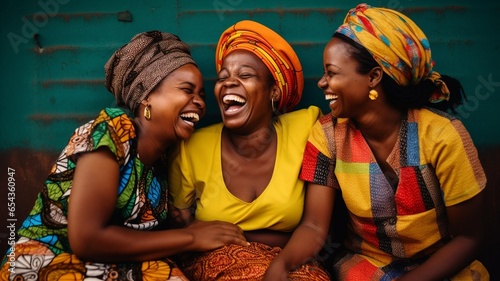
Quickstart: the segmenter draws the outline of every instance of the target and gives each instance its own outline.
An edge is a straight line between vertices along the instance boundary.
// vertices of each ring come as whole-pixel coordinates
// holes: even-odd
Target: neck
[[[271,123],[270,126],[263,127],[258,129],[251,133],[247,134],[239,134],[231,131],[227,129],[223,129],[222,136],[224,141],[228,147],[233,150],[238,154],[244,157],[257,157],[264,154],[268,149],[272,147],[276,140],[276,134],[274,126]]]
[[[137,136],[137,146],[138,154],[140,158],[141,162],[148,166],[153,166],[155,163],[167,149],[169,145],[167,142],[163,143],[157,140],[154,136],[155,135],[146,128],[148,127],[143,125],[135,120],[134,120]]]
[[[383,141],[399,133],[399,129],[401,125],[403,114],[397,110],[391,109],[380,111],[377,112],[383,112],[383,114],[377,113],[372,114],[356,120],[359,128],[365,138],[375,141]]]

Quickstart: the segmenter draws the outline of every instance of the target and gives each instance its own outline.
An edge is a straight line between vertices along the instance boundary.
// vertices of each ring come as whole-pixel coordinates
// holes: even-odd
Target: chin
[[[194,132],[194,128],[193,130],[183,130],[183,131],[178,133],[177,135],[177,139],[180,141],[188,139],[192,134]]]

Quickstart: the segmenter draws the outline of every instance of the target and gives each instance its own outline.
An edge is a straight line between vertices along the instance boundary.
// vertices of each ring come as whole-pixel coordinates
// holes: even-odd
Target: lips
[[[334,103],[338,98],[338,96],[333,94],[326,94],[325,96],[325,100],[330,101],[330,105]]]
[[[187,113],[182,113],[180,116],[181,119],[185,122],[191,126],[194,126],[200,119],[199,114],[194,112],[185,112]]]
[[[223,100],[224,111],[229,112],[233,112],[238,110],[246,104],[246,99],[240,96],[233,94],[228,94],[223,97],[222,102]]]

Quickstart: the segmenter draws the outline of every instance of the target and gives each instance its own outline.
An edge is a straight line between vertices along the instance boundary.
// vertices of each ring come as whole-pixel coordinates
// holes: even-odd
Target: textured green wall
[[[113,51],[127,42],[135,33],[155,29],[175,33],[192,46],[192,53],[199,64],[205,79],[208,96],[208,113],[202,125],[219,121],[218,110],[211,94],[215,77],[214,62],[214,49],[220,33],[235,22],[244,19],[252,19],[267,25],[280,33],[293,45],[302,61],[306,79],[304,97],[298,107],[317,104],[326,112],[328,108],[316,83],[322,72],[321,58],[323,47],[348,10],[356,5],[358,1],[271,1],[228,0],[186,1],[145,0],[139,1],[24,0],[3,2],[0,14],[0,49],[1,63],[0,84],[2,88],[1,133],[0,151],[18,148],[54,151],[61,150],[75,127],[93,117],[102,107],[114,105],[113,98],[103,87],[103,66]],[[494,21],[500,8],[499,1],[484,2],[479,6],[473,1],[458,0],[368,1],[372,6],[384,6],[397,9],[410,16],[429,36],[437,71],[454,76],[463,82],[470,100],[459,110],[459,114],[478,146],[498,146],[500,142],[500,122],[496,116],[500,102],[500,73],[497,68],[499,60],[498,52],[500,44]],[[125,11],[131,13],[131,21],[127,14],[119,14]]]

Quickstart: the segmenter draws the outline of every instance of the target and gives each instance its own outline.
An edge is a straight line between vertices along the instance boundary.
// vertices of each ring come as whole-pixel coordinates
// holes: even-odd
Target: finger
[[[231,229],[235,230],[240,233],[241,233],[245,232],[242,229],[242,228],[235,224],[227,222],[221,221],[217,221],[218,225],[223,228],[226,229],[230,230]]]

